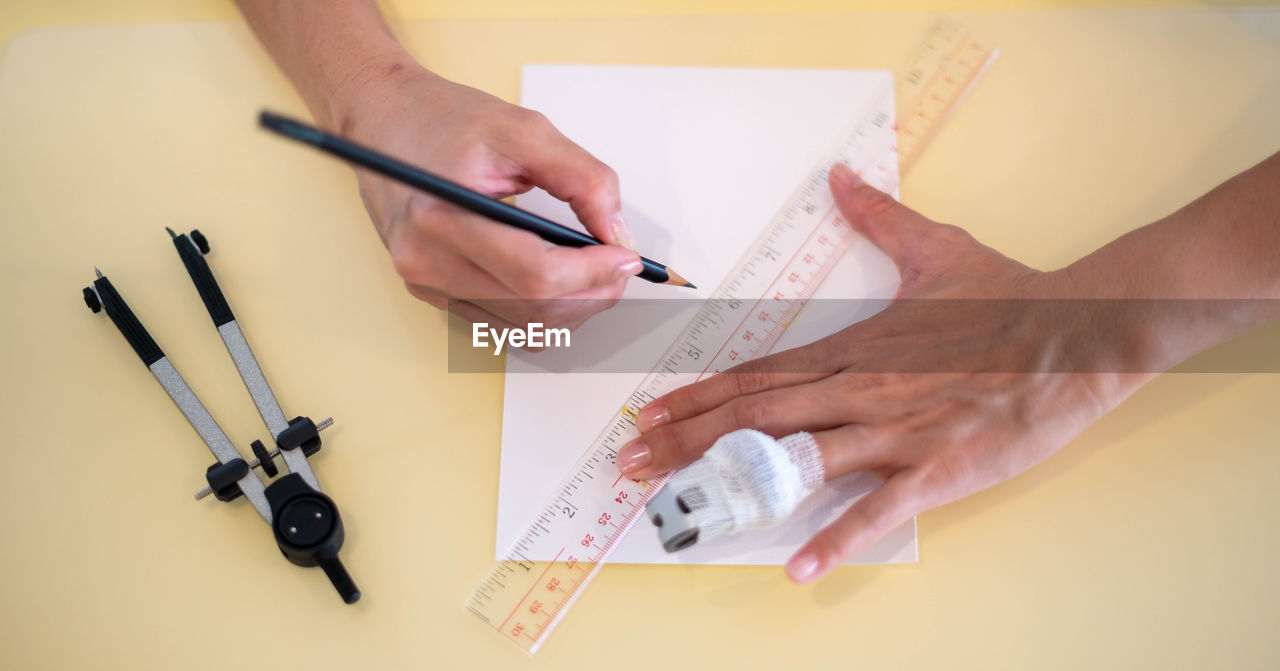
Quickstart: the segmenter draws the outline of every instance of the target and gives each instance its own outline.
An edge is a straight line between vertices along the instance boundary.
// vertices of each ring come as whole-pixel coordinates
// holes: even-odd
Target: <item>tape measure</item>
[[[622,476],[614,464],[619,447],[639,436],[635,416],[648,402],[675,389],[768,353],[857,235],[837,212],[827,181],[828,167],[843,160],[869,184],[889,193],[896,189],[898,172],[892,162],[895,152],[900,166],[909,166],[941,123],[998,54],[951,20],[936,23],[897,81],[898,119],[884,112],[888,89],[872,97],[853,125],[792,194],[733,269],[562,482],[516,542],[471,595],[467,608],[525,651],[535,653],[633,525],[644,516],[644,507],[670,476],[639,482]],[[533,561],[532,556],[554,556],[552,561]]]

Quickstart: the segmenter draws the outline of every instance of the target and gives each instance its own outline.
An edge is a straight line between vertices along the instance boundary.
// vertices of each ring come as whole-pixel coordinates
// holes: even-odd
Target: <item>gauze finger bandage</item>
[[[788,517],[799,503],[823,482],[823,463],[821,454],[811,435],[803,432],[776,439],[756,430],[744,429],[724,435],[697,461],[676,472],[664,488],[646,505],[646,512],[657,527],[665,549],[670,553],[691,546],[698,541],[747,529],[770,526]]]

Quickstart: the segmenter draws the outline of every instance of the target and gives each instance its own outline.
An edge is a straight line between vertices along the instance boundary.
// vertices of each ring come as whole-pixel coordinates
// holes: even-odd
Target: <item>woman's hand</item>
[[[487,321],[506,328],[533,322],[571,328],[618,300],[626,279],[642,271],[631,234],[622,216],[615,172],[557,131],[544,117],[469,87],[450,82],[425,69],[399,45],[374,0],[334,0],[320,4],[284,0],[237,0],[250,26],[296,88],[320,126],[493,197],[506,197],[540,187],[569,204],[585,228],[606,244],[578,249],[550,246],[535,235],[491,221],[366,171],[358,171],[361,196],[398,272],[413,295],[441,309],[449,309],[472,321]]]
[[[359,171],[360,190],[368,212],[410,293],[440,309],[449,309],[470,320],[510,325],[534,322],[572,328],[618,300],[627,279],[642,270],[631,234],[622,217],[617,177],[611,169],[557,131],[541,114],[503,102],[489,94],[439,78],[408,59],[377,69],[376,75],[356,88],[341,131],[357,140],[490,196],[501,198],[540,187],[569,204],[589,232],[609,244],[578,249],[550,245],[531,233],[499,224],[367,171]]]
[[[1118,360],[1131,327],[1121,314],[1097,314],[1098,302],[1046,300],[1071,295],[1071,272],[1043,273],[1022,265],[977,242],[962,229],[932,222],[864,183],[842,164],[831,171],[831,188],[844,218],[895,260],[903,280],[898,298],[880,314],[812,344],[752,361],[654,400],[638,416],[643,436],[620,449],[617,464],[628,476],[642,480],[694,462],[722,434],[749,427],[777,437],[803,430],[813,433],[823,455],[827,480],[857,471],[870,471],[884,482],[810,540],[786,565],[791,579],[802,582],[823,574],[919,512],[971,494],[1010,477],[1049,456],[1138,387],[1148,374],[1063,372],[1136,369]]]

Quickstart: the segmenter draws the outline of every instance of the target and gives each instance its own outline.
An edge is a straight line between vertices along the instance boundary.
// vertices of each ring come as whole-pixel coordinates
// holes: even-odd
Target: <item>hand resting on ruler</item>
[[[1050,456],[1153,377],[1192,355],[1280,315],[1280,271],[1273,254],[1280,244],[1280,184],[1280,154],[1275,154],[1168,217],[1130,233],[1065,268],[1050,272],[1037,271],[986,247],[960,228],[933,222],[864,183],[846,167],[832,169],[830,186],[847,221],[894,258],[903,279],[900,294],[885,311],[815,343],[758,359],[655,399],[638,414],[642,435],[618,451],[618,467],[631,478],[646,479],[693,463],[722,435],[747,427],[775,436],[811,431],[822,454],[826,480],[866,470],[884,482],[805,544],[786,565],[789,576],[799,582],[814,580],[913,515],[968,495],[1009,478]]]

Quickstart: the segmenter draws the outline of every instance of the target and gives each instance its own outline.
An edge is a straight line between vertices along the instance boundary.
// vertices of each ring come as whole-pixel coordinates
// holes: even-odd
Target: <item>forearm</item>
[[[318,123],[327,129],[342,130],[363,87],[370,81],[404,67],[416,65],[397,42],[374,0],[327,0],[321,3],[302,0],[236,0],[253,31],[287,77],[294,85]]]
[[[1127,297],[1218,298],[1280,298],[1280,152],[1229,180],[1164,219],[1131,232],[1082,259],[1097,280],[1091,287],[1098,296]]]
[[[1278,316],[1280,305],[1280,152],[1234,177],[1166,218],[1124,235],[1062,271],[1071,277],[1072,295],[1084,298],[1137,299],[1118,301],[1110,317],[1123,322],[1129,347],[1127,367],[1157,373],[1203,350],[1237,336]]]

